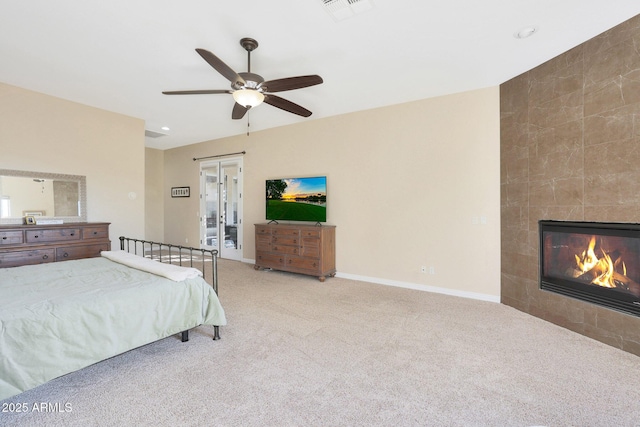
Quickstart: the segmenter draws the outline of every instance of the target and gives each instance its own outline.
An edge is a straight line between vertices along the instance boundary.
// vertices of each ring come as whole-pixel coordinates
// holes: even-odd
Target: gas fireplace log
[[[605,271],[607,270],[607,263],[604,259],[600,259],[596,265],[589,270],[577,277],[577,279],[582,281],[589,282],[598,277]]]
[[[629,292],[638,297],[640,297],[640,284],[634,281],[628,277],[624,275],[614,271],[613,276],[613,280],[623,284],[629,289]],[[591,283],[595,279],[600,276],[599,271],[603,271],[603,269],[599,269],[597,266],[592,269],[580,275],[577,279],[582,281]]]
[[[615,280],[626,285],[631,293],[636,296],[640,298],[640,284],[632,280],[626,276],[616,272],[614,272],[613,276],[614,280]]]
[[[577,277],[578,280],[587,281],[591,281],[599,276],[604,272],[608,270],[609,261],[604,258],[599,258],[598,263],[589,270]],[[608,255],[614,265],[616,264],[621,254],[617,250]]]

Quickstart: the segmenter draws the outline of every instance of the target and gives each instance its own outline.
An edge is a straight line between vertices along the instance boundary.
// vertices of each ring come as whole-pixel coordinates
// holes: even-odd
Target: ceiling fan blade
[[[247,108],[241,105],[236,102],[234,105],[232,112],[232,119],[236,120],[241,119],[242,119],[248,110]]]
[[[228,90],[187,90],[185,91],[163,91],[162,93],[166,95],[189,95],[210,94],[230,94],[234,91]]]
[[[245,83],[244,79],[237,73],[216,56],[208,50],[197,48],[196,50],[205,61],[210,65],[217,71],[226,78],[234,85],[238,84],[243,86]]]
[[[266,87],[266,92],[278,92],[292,90],[311,86],[323,83],[323,79],[318,75],[307,75],[305,76],[300,76],[273,80],[262,83],[262,87]]]
[[[304,108],[299,105],[280,97],[273,95],[265,95],[264,102],[273,106],[289,112],[295,114],[305,117],[309,117],[312,113],[312,112]]]

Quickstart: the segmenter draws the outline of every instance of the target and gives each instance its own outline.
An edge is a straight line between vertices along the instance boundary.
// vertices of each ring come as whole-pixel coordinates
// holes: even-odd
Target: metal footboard
[[[203,275],[203,279],[209,283],[213,288],[217,296],[218,294],[217,259],[218,250],[203,249],[137,239],[120,236],[120,249],[125,251],[161,262],[199,269]],[[214,326],[214,340],[220,339],[219,330],[219,326]],[[182,341],[188,341],[188,331],[182,331]],[[211,266],[211,280],[207,280],[207,266]]]

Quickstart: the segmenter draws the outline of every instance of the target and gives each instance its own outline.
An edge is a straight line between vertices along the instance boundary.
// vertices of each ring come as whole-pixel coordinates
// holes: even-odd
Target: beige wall
[[[145,196],[145,230],[144,239],[159,242],[164,242],[164,152],[161,150],[145,148],[145,185],[146,189]]]
[[[267,178],[326,175],[328,187],[328,223],[337,226],[337,267],[339,275],[427,289],[431,287],[498,298],[500,292],[499,99],[499,89],[495,87],[296,124],[289,126],[167,150],[165,154],[165,194],[174,186],[190,186],[194,196],[187,199],[165,199],[165,239],[173,243],[198,242],[198,164],[192,158],[247,150],[244,159],[244,259],[251,260],[255,257],[253,224],[264,221],[264,185]],[[420,266],[434,267],[435,274],[421,273]]]
[[[115,248],[118,236],[143,237],[144,229],[144,121],[0,83],[0,168],[77,175],[85,175],[87,179],[87,204],[88,220],[111,222],[110,232]]]

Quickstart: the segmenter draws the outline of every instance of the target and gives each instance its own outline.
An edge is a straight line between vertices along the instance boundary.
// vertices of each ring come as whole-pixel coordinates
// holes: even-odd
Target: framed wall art
[[[175,198],[178,197],[190,197],[190,187],[172,187],[171,190],[171,197]]]

